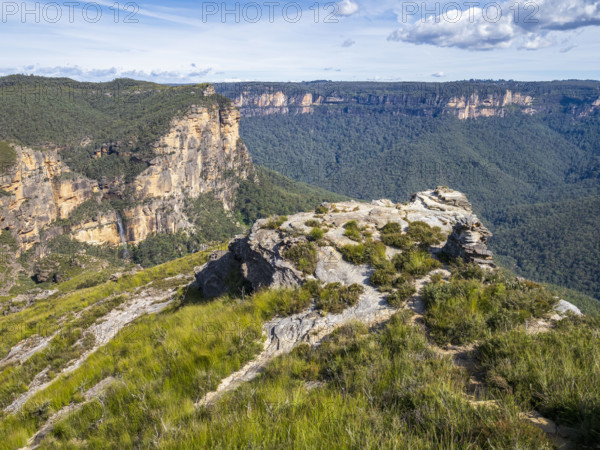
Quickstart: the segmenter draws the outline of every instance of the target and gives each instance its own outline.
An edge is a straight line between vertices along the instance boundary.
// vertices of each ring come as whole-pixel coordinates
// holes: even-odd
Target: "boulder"
[[[442,252],[453,258],[461,258],[467,262],[474,263],[482,266],[495,267],[492,257],[492,253],[486,246],[487,239],[493,235],[475,216],[467,216],[459,219],[454,225],[452,232],[442,250]]]

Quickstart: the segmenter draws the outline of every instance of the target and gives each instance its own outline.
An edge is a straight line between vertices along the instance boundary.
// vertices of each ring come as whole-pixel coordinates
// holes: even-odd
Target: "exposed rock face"
[[[572,313],[576,315],[582,315],[582,314],[581,310],[571,303],[562,299],[555,305],[554,310],[557,312],[561,314]]]
[[[467,119],[481,117],[493,117],[495,116],[504,117],[509,106],[518,106],[522,113],[527,114],[533,114],[537,111],[532,107],[533,101],[533,97],[519,93],[514,93],[507,89],[504,95],[490,95],[481,96],[477,93],[474,93],[469,96],[454,97],[449,100],[445,107],[446,111],[451,113],[461,119]]]
[[[134,197],[139,206],[123,211],[127,221],[127,242],[134,243],[143,240],[153,233],[164,232],[172,232],[191,227],[184,211],[185,200],[195,198],[204,193],[213,193],[228,210],[233,206],[237,180],[248,179],[252,170],[252,162],[245,146],[239,136],[239,111],[232,107],[220,109],[215,105],[214,107],[194,107],[184,117],[173,120],[170,131],[156,143],[155,150],[158,156],[152,160],[148,169],[143,172],[133,181]]]
[[[100,186],[98,182],[73,173],[61,160],[59,152],[55,150],[36,150],[16,146],[17,161],[15,166],[1,171],[0,189],[11,195],[0,196],[0,227],[9,229],[19,244],[19,252],[26,251],[44,239],[66,232],[76,239],[86,243],[118,245],[120,241],[115,211],[102,211],[82,223],[72,224],[66,229],[61,226],[53,226],[58,219],[67,219],[78,206],[92,199],[99,202],[104,198],[119,196],[132,205],[121,212],[125,220],[125,235],[128,243],[138,243],[154,233],[178,231],[192,226],[185,212],[185,202],[205,193],[212,193],[228,209],[232,207],[239,180],[247,179],[253,173],[252,161],[239,135],[240,112],[232,106],[219,106],[216,101],[203,106],[195,106],[181,116],[173,119],[169,131],[154,144],[156,157],[149,163],[149,167],[128,185],[122,185],[118,181],[108,186]],[[207,88],[205,95],[214,95],[214,90]],[[102,157],[103,149],[95,156]],[[112,146],[105,151],[113,151]]]
[[[114,245],[118,245],[121,243],[120,238],[116,224],[117,220],[116,214],[113,210],[107,213],[99,213],[95,218],[95,220],[79,224],[72,227],[70,232],[71,236],[79,241],[95,245],[101,245],[105,244]]]
[[[494,267],[491,251],[487,249],[486,243],[491,233],[475,216],[462,218],[454,225],[453,230],[443,250],[452,257],[458,257],[462,258],[466,261],[485,266]]]
[[[57,219],[66,218],[72,210],[82,203],[91,198],[98,189],[97,183],[80,176],[71,174],[69,168],[61,162],[60,157],[56,151],[48,150],[42,152],[23,147],[14,146],[18,161],[14,166],[5,170],[3,175],[0,179],[0,188],[12,195],[0,197],[0,227],[4,229],[8,228],[16,236],[21,251],[26,251],[39,241],[41,231]]]
[[[374,201],[370,204],[351,201],[324,205],[330,208],[330,212],[316,218],[313,212],[294,214],[277,229],[264,228],[267,219],[258,220],[247,237],[238,237],[231,241],[228,252],[215,253],[209,262],[197,270],[196,277],[199,285],[208,297],[220,295],[228,288],[222,283],[231,269],[240,270],[245,279],[256,289],[266,287],[297,286],[307,277],[294,266],[293,262],[284,257],[286,250],[298,243],[308,241],[306,236],[313,227],[305,225],[308,221],[319,220],[325,233],[323,240],[328,244],[318,247],[316,277],[327,283],[334,277],[337,281],[341,272],[349,275],[343,282],[365,284],[365,267],[349,270],[337,248],[347,244],[357,244],[345,235],[344,225],[352,220],[371,233],[374,239],[380,239],[379,229],[390,222],[397,222],[406,230],[409,222],[422,221],[432,226],[437,226],[452,239],[451,250],[463,257],[477,256],[476,262],[491,266],[491,254],[484,243],[491,234],[472,213],[466,197],[459,192],[444,188],[417,193],[412,202],[405,205],[397,205],[388,200]],[[400,251],[388,247],[387,252],[392,255]],[[465,223],[471,225],[467,231]]]
[[[217,90],[224,95],[229,96],[240,110],[243,116],[261,116],[275,114],[311,114],[318,107],[345,105],[347,113],[351,114],[357,107],[366,105],[391,107],[397,114],[408,115],[421,115],[428,116],[440,114],[451,114],[462,120],[480,117],[504,117],[509,108],[515,108],[525,114],[533,114],[538,112],[534,106],[535,100],[532,96],[498,86],[492,86],[487,90],[470,89],[470,93],[466,95],[455,95],[457,86],[447,85],[440,85],[438,90],[433,85],[420,91],[417,87],[408,84],[405,90],[395,87],[390,90],[390,94],[380,95],[367,94],[345,95],[338,94],[336,83],[325,82],[307,87],[300,84],[291,84],[278,87],[252,83],[248,85],[241,84],[231,85],[218,85]],[[339,113],[339,109],[335,108],[328,112]]]

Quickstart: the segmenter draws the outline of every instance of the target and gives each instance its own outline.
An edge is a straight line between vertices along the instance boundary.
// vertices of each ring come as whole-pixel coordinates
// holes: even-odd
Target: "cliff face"
[[[211,108],[194,107],[184,117],[173,120],[170,131],[155,144],[156,157],[150,162],[150,167],[133,180],[133,197],[138,205],[124,211],[127,225],[126,232],[128,242],[139,242],[154,232],[174,232],[191,226],[183,210],[186,199],[193,199],[204,193],[212,193],[221,201],[227,210],[233,206],[237,180],[246,179],[251,175],[252,163],[246,148],[239,136],[240,113],[233,107],[220,109],[215,106]]]
[[[5,192],[0,198],[0,228],[9,230],[17,240],[20,254],[36,244],[66,232],[79,241],[100,245],[105,244],[116,245],[121,242],[118,228],[116,211],[110,208],[98,208],[94,213],[83,216],[72,213],[85,202],[107,205],[109,200],[120,199],[127,205],[123,211],[126,242],[133,243],[143,240],[153,233],[178,231],[192,226],[185,213],[185,201],[206,193],[213,193],[227,210],[232,206],[238,181],[248,178],[252,172],[252,162],[245,146],[240,140],[238,129],[240,114],[234,107],[219,107],[216,103],[211,106],[194,106],[185,114],[172,120],[169,131],[154,144],[155,158],[149,162],[149,167],[128,184],[116,183],[100,186],[97,181],[72,173],[67,165],[61,161],[60,152],[53,150],[38,150],[22,147],[15,147],[17,158],[15,166],[5,169],[0,181],[0,188]],[[44,256],[41,248],[36,256]]]
[[[40,151],[16,146],[17,162],[13,167],[5,169],[0,181],[0,188],[10,195],[0,197],[0,228],[10,230],[17,239],[21,251],[26,251],[39,241],[42,230],[58,219],[64,219],[79,205],[92,197],[99,189],[96,183],[83,177],[71,174],[69,168],[61,162],[59,154],[55,151]],[[49,232],[56,233],[55,229]]]
[[[359,109],[365,106],[380,107],[399,115],[420,116],[433,116],[443,114],[453,115],[462,120],[483,117],[503,117],[510,111],[518,111],[528,115],[566,109],[576,117],[583,117],[596,113],[600,108],[600,100],[597,93],[592,92],[586,93],[591,97],[584,101],[575,101],[569,106],[571,99],[551,91],[550,87],[545,90],[538,86],[537,90],[530,87],[520,90],[519,86],[483,85],[472,86],[467,82],[433,84],[425,83],[421,85],[414,83],[366,86],[343,83],[327,82],[322,85],[309,83],[285,84],[280,86],[262,85],[258,83],[245,84],[225,84],[217,85],[218,92],[232,99],[244,117],[261,116],[275,114],[309,114],[320,108],[330,114],[342,113],[359,114]]]

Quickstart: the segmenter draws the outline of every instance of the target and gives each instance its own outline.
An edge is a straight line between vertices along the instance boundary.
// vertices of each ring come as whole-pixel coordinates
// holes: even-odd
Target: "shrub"
[[[397,270],[401,272],[405,272],[415,276],[422,276],[437,268],[441,268],[442,264],[437,260],[433,259],[426,251],[419,250],[415,250],[396,255],[393,260],[393,263]]]
[[[408,250],[412,249],[416,245],[410,237],[402,232],[401,224],[394,222],[389,222],[380,230],[381,234],[381,239],[384,244],[390,246],[398,248],[404,250]]]
[[[320,228],[313,228],[309,234],[309,236],[310,240],[314,241],[318,241],[322,239],[324,236],[325,232]]]
[[[438,272],[432,275],[431,274],[430,281],[432,283],[440,283],[443,279],[443,274]]]
[[[360,241],[362,237],[361,232],[356,221],[354,220],[347,222],[344,226],[345,230],[344,235],[351,239],[356,241]]]
[[[402,233],[402,228],[400,224],[396,222],[389,222],[381,228],[381,234],[387,234]]]
[[[283,253],[284,257],[292,261],[299,270],[306,274],[313,274],[316,269],[317,259],[317,250],[314,244],[310,242],[302,242],[292,246]]]
[[[392,307],[398,308],[402,306],[406,300],[416,293],[416,289],[412,283],[408,282],[404,282],[398,286],[396,290],[395,290],[388,296],[387,301]]]
[[[313,219],[312,219],[305,222],[305,226],[313,228],[314,227],[320,227],[321,223],[320,221]]]
[[[422,221],[416,221],[409,224],[407,230],[407,234],[413,241],[418,242],[421,248],[426,249],[432,246],[439,244],[447,238],[443,233],[440,227],[433,227]]]
[[[349,245],[343,246],[340,250],[346,260],[354,264],[370,264],[375,267],[384,267],[389,265],[389,261],[386,259],[385,252],[385,245],[381,242],[369,242],[365,244]]]
[[[278,229],[284,223],[288,220],[288,216],[280,216],[276,218],[270,218],[267,223],[262,226],[263,229]]]
[[[375,270],[371,276],[370,279],[371,284],[378,287],[380,291],[388,291],[392,289],[392,284],[398,275],[394,272],[387,269],[381,268]]]
[[[318,214],[325,214],[329,212],[329,208],[323,205],[321,205],[317,207],[315,211],[317,215]]]
[[[390,246],[404,250],[409,250],[415,247],[415,244],[409,236],[405,234],[382,234],[381,239],[384,244]]]
[[[316,301],[316,308],[326,312],[339,313],[348,307],[353,306],[358,302],[360,296],[364,291],[363,285],[353,284],[349,286],[345,286],[338,282],[328,284],[322,288]]]

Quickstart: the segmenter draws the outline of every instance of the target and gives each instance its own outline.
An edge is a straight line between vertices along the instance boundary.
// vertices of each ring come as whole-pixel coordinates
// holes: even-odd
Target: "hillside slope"
[[[476,221],[464,196],[447,188],[419,193],[411,204],[397,205],[387,201],[325,203],[315,211],[297,214],[282,220],[258,220],[247,237],[236,239],[210,256],[204,251],[154,268],[119,274],[113,280],[83,290],[72,283],[61,284],[57,291],[0,317],[2,340],[0,367],[0,436],[5,448],[85,446],[138,447],[261,447],[290,446],[432,447],[443,446],[544,448],[593,445],[600,431],[594,418],[600,404],[597,319],[564,312],[566,307],[540,285],[462,261],[456,254],[491,264],[484,242],[489,233]],[[210,287],[225,287],[230,294],[213,298],[202,295]],[[219,271],[233,252],[231,273]],[[224,285],[214,284],[216,273]]]
[[[0,78],[3,102],[0,118],[0,218],[2,225],[0,292],[6,294],[16,284],[26,284],[29,276],[39,283],[68,279],[89,263],[104,269],[108,264],[124,265],[129,258],[146,266],[168,261],[239,233],[251,222],[266,215],[287,213],[314,207],[324,200],[336,200],[339,196],[307,187],[255,168],[239,133],[239,112],[229,100],[216,94],[211,86],[205,84],[181,87],[171,87],[130,80],[116,80],[110,83],[79,83],[72,80],[17,76]]]

